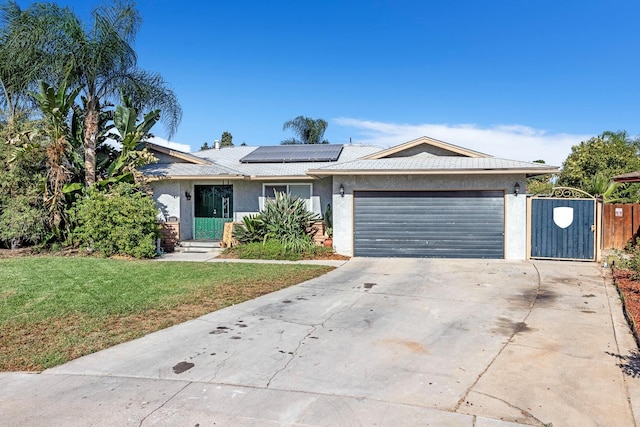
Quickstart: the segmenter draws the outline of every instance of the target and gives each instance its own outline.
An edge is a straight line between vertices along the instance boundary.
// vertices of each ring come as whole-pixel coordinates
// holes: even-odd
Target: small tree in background
[[[199,151],[209,150],[211,147],[209,146],[207,142],[206,142],[201,146]]]
[[[220,142],[220,147],[233,147],[234,145],[232,141],[232,135],[228,131],[224,131],[222,134]]]
[[[540,175],[529,178],[527,178],[526,183],[527,189],[527,193],[535,195],[538,194],[546,194],[550,193],[554,185],[553,183],[555,175],[549,174],[545,175]],[[544,160],[534,160],[533,163],[547,164]]]
[[[640,151],[640,138],[630,138],[626,131],[608,131],[572,147],[572,152],[565,161],[559,176],[558,185],[574,187],[593,194],[594,191],[607,191],[612,178],[617,175],[640,170],[640,159],[638,155]],[[637,202],[640,198],[640,184],[621,184],[607,192],[609,199],[630,202]]]

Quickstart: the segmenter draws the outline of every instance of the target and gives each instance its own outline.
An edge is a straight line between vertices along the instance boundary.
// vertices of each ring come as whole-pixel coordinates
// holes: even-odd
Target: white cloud
[[[169,148],[187,153],[191,151],[191,147],[186,144],[182,144],[174,142],[158,137],[154,136],[154,137],[148,139],[148,142]]]
[[[337,118],[332,121],[339,126],[355,129],[356,135],[353,142],[389,147],[421,137],[426,136],[446,142],[501,158],[525,161],[544,160],[548,165],[561,166],[571,151],[571,147],[594,136],[591,135],[563,134],[565,133],[553,134],[542,130],[520,125],[501,125],[485,128],[470,124],[401,124],[362,120],[350,118]]]

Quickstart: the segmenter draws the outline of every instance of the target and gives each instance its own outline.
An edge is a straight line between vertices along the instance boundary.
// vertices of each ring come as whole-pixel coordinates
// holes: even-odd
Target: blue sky
[[[161,73],[175,91],[184,111],[182,124],[171,140],[195,150],[229,130],[235,144],[273,145],[293,135],[281,129],[284,122],[299,115],[325,119],[330,123],[325,136],[331,143],[360,143],[390,146],[425,135],[504,158],[527,160],[543,159],[550,164],[560,165],[574,144],[607,130],[626,130],[632,135],[640,134],[640,78],[640,31],[636,28],[640,14],[640,1],[543,0],[435,1],[383,0],[361,1],[207,1],[143,0],[136,2],[144,20],[135,45],[141,67]],[[100,1],[59,1],[87,20],[89,12]],[[160,127],[154,128],[156,136],[167,138],[166,132]],[[23,8],[31,2],[18,1]]]

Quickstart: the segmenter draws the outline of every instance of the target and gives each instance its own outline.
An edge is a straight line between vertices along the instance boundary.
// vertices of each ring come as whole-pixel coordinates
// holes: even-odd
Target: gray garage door
[[[378,191],[355,191],[354,196],[354,256],[385,257],[473,258],[504,258],[504,193],[500,191],[404,191],[397,192]]]

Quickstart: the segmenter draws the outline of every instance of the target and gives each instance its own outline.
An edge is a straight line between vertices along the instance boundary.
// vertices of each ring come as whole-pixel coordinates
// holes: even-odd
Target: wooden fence
[[[604,204],[602,238],[603,236],[603,249],[623,249],[630,243],[635,242],[639,236],[640,228],[640,204]]]

